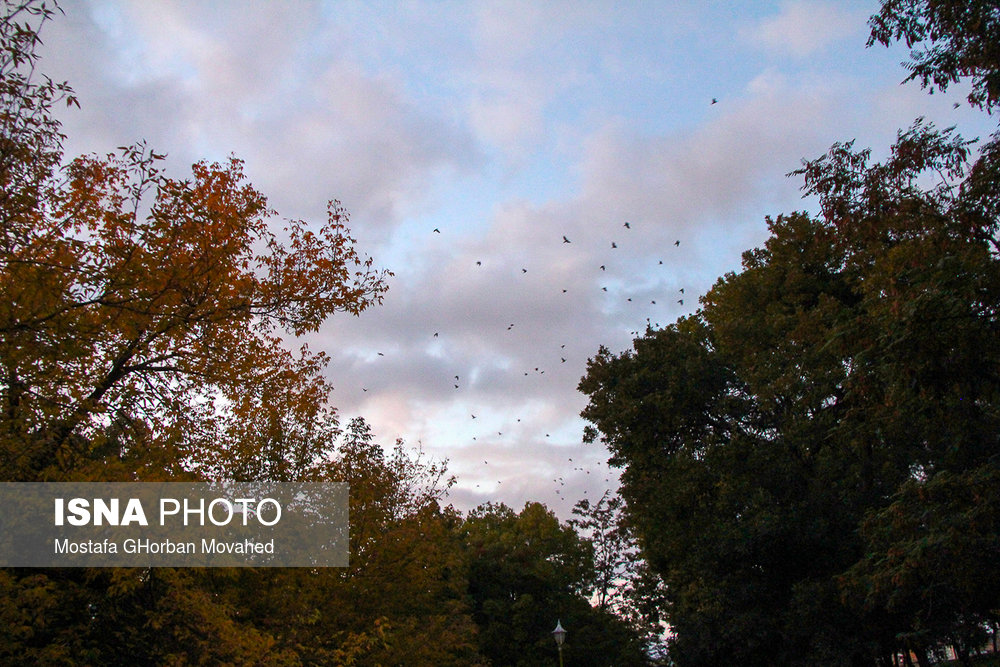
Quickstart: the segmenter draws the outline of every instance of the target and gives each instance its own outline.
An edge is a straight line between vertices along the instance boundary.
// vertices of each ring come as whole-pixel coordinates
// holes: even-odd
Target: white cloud
[[[284,216],[323,217],[327,200],[338,197],[357,219],[364,219],[373,239],[384,239],[430,188],[441,170],[465,171],[479,159],[473,137],[437,110],[420,107],[392,74],[372,73],[344,57],[328,32],[314,25],[321,20],[313,3],[262,3],[251,11],[241,4],[168,2],[67,4],[67,21],[52,25],[51,59],[81,94],[84,110],[67,118],[75,152],[103,151],[144,138],[156,149],[168,153],[176,170],[200,158],[221,159],[232,153],[246,160],[249,177]],[[74,57],[83,51],[88,59]]]
[[[804,58],[855,32],[865,25],[864,14],[848,11],[836,3],[819,0],[787,0],[781,4],[781,13],[762,20],[752,27],[743,29],[740,33],[744,40],[781,54]]]

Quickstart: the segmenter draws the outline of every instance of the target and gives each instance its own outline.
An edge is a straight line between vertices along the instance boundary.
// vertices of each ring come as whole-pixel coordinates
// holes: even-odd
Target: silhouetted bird
[[[717,98],[712,98],[711,105],[717,104],[718,101]]]
[[[630,224],[629,222],[625,222],[624,225],[625,228],[630,229]]]
[[[681,305],[683,305],[684,302],[683,299],[679,299],[678,302]]]
[[[476,264],[477,266],[481,266],[482,264],[482,262],[481,261],[477,261]]]
[[[675,246],[679,246],[680,242],[679,240],[676,240],[674,244]]]
[[[617,248],[617,246],[615,242],[612,242],[611,245],[612,249]]]
[[[435,233],[441,234],[439,233],[441,233],[439,229],[437,228],[436,227],[433,231]]]
[[[562,237],[564,243],[571,243],[571,242],[564,234]]]

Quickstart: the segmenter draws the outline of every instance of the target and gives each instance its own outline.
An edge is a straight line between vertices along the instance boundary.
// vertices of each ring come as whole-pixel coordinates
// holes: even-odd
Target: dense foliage
[[[996,565],[1000,551],[1000,503],[1000,266],[1000,140],[995,136],[974,152],[973,143],[919,120],[899,135],[886,160],[873,162],[871,152],[843,142],[795,172],[821,204],[818,216],[795,212],[768,221],[770,236],[764,247],[744,253],[742,271],[723,276],[703,298],[701,310],[661,330],[649,330],[621,355],[602,348],[579,387],[589,395],[587,438],[605,443],[624,472],[622,494],[645,556],[667,585],[664,612],[672,628],[671,655],[678,665],[884,665],[895,654],[914,655],[923,665],[946,644],[966,660],[1000,618]],[[974,80],[971,103],[990,109],[996,102],[996,29],[1000,8],[994,3],[886,2],[873,23],[873,40],[928,41],[930,51],[915,54],[914,77],[940,86],[970,75]]]

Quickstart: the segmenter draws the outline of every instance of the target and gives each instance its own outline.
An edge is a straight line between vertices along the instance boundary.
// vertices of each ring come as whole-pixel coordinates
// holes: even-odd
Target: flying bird
[[[717,104],[718,101],[717,98],[712,97],[711,105]]]
[[[441,234],[439,233],[441,233],[439,229],[437,228],[436,227],[433,231],[435,233]]]
[[[606,267],[605,265],[601,265],[600,268],[602,271],[606,271]]]
[[[679,246],[680,245],[680,241],[678,240],[676,240],[674,244],[675,246]]]
[[[629,222],[625,222],[624,225],[625,228],[630,229],[630,224]]]
[[[571,243],[571,242],[564,234],[562,237],[563,241],[563,243]]]
[[[617,246],[615,242],[612,242],[611,245],[612,249],[617,248]]]
[[[482,262],[481,261],[477,261],[476,264],[477,266],[481,266],[482,264]]]

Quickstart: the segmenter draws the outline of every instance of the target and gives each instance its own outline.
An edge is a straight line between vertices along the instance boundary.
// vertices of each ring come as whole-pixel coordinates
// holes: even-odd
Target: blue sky
[[[168,156],[169,172],[180,175],[198,159],[243,158],[250,178],[283,217],[322,221],[328,199],[338,198],[350,213],[360,251],[395,273],[385,304],[358,317],[337,316],[307,342],[332,356],[328,372],[342,421],[364,415],[385,446],[399,438],[448,464],[459,481],[450,498],[462,510],[492,499],[520,507],[527,500],[542,500],[565,518],[575,501],[616,486],[602,447],[582,444],[580,377],[601,344],[620,352],[647,323],[665,325],[698,308],[697,300],[721,274],[739,269],[740,254],[766,239],[765,216],[811,208],[788,173],[837,142],[853,139],[880,152],[919,115],[972,136],[987,134],[990,125],[960,102],[963,88],[930,97],[913,84],[903,86],[905,49],[865,48],[867,20],[878,2],[805,0],[773,2],[184,2],[177,0],[65,0],[64,15],[44,28],[44,70],[73,84],[83,107],[64,114],[68,154],[102,152],[142,139]]]

